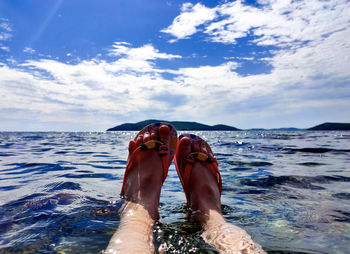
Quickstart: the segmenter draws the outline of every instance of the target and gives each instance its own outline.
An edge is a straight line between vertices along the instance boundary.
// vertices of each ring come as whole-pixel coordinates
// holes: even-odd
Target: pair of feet
[[[154,221],[159,218],[158,208],[159,204],[159,199],[162,185],[167,175],[168,169],[173,159],[175,163],[179,177],[184,188],[188,205],[192,211],[195,219],[203,223],[207,220],[210,209],[221,213],[220,193],[221,195],[221,178],[217,166],[217,162],[208,144],[203,140],[195,135],[189,134],[181,135],[178,140],[175,128],[171,125],[166,123],[158,123],[147,126],[141,130],[134,140],[130,141],[129,146],[129,156],[122,189],[122,194],[127,200],[144,206]]]

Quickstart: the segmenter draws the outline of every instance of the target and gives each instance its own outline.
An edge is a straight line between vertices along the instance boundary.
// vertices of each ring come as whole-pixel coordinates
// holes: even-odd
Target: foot
[[[134,140],[129,142],[129,155],[127,169],[125,173],[122,193],[126,200],[142,205],[149,213],[153,220],[159,219],[158,208],[161,189],[162,184],[165,179],[167,172],[174,155],[176,147],[177,136],[175,128],[172,125],[163,123],[146,126],[143,130],[141,130]],[[167,147],[168,149],[165,153],[166,162],[164,163],[157,148],[153,148],[140,151],[139,146],[146,143],[151,140],[158,141]],[[166,164],[165,169],[163,164]]]
[[[181,175],[183,180],[184,179],[186,164],[186,156],[192,154],[196,154],[199,152],[208,155],[208,156],[212,162],[203,161],[196,159],[193,165],[189,178],[187,190],[187,200],[195,219],[203,223],[207,221],[209,215],[213,210],[221,215],[220,189],[218,181],[218,173],[213,164],[218,164],[208,144],[203,140],[194,135],[184,134],[179,137],[179,144],[177,149],[176,158],[177,165]]]

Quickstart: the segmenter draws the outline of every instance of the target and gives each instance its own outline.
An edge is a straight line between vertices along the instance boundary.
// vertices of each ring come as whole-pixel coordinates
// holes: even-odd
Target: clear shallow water
[[[228,221],[244,228],[269,253],[350,253],[350,132],[275,132],[193,132],[207,139],[218,159],[223,181],[223,192],[222,199],[224,216]],[[118,210],[121,205],[119,194],[126,162],[128,141],[133,138],[136,132],[84,133],[18,133],[2,132],[0,136],[0,253],[101,253],[106,246],[119,223]],[[214,249],[204,243],[200,236],[200,226],[186,220],[185,198],[173,164],[162,189],[160,211],[161,221],[154,226],[154,236],[156,247],[165,242],[169,248],[168,253],[215,253]]]

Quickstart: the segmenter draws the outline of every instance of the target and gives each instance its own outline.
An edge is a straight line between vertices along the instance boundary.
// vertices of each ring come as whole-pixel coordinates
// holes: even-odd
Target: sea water
[[[269,253],[350,253],[350,132],[278,131],[231,131],[227,132],[193,132],[207,140],[217,157],[223,180],[222,207],[224,216],[227,221],[243,228]],[[0,135],[0,253],[102,253],[119,224],[118,210],[122,204],[119,196],[126,164],[128,141],[135,136],[135,132],[3,132]],[[188,219],[185,197],[173,163],[162,189],[160,204],[160,221],[154,225],[154,241],[156,248],[167,245],[167,253],[217,253],[201,239],[201,226]]]

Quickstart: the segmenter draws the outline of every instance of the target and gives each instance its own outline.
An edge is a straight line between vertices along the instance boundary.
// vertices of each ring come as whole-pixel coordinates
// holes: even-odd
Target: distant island
[[[250,131],[302,131],[306,129],[295,128],[293,127],[287,127],[285,128],[273,128],[269,129],[259,128],[247,129]]]
[[[109,131],[136,131],[140,130],[145,126],[152,123],[159,122],[167,122],[175,126],[176,129],[180,131],[190,131],[188,130],[197,131],[241,131],[241,129],[231,126],[220,124],[212,126],[200,123],[195,122],[179,121],[168,121],[162,120],[151,119],[135,123],[125,123],[106,130]],[[258,128],[252,129],[248,129],[248,131],[303,131],[301,130],[313,131],[326,130],[324,131],[337,130],[350,130],[350,123],[337,123],[328,122],[306,129],[300,129],[291,127],[289,128],[282,128],[266,129]]]
[[[322,124],[321,124],[308,129],[306,130],[313,130],[317,131],[322,130],[328,130],[326,131],[333,130],[350,130],[350,123],[341,123],[327,122]]]
[[[230,126],[221,124],[212,126],[199,123],[195,122],[177,121],[169,121],[150,119],[151,120],[147,120],[135,123],[127,123],[116,126],[107,130],[108,131],[136,131],[140,130],[145,126],[152,123],[159,122],[166,122],[171,124],[174,125],[177,130],[184,131],[190,130],[201,131],[239,131],[240,129]]]

